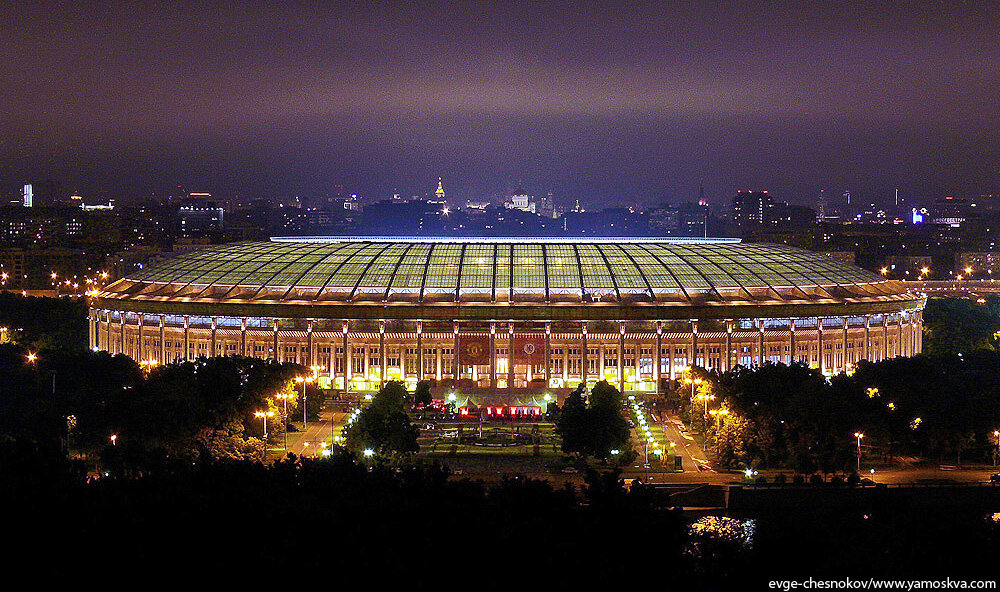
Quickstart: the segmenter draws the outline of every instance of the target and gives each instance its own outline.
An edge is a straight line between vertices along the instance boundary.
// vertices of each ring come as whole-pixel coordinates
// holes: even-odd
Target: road
[[[661,428],[664,438],[675,444],[674,452],[681,457],[683,472],[663,472],[658,465],[651,467],[648,476],[649,480],[654,483],[699,483],[722,484],[740,481],[741,476],[728,473],[719,473],[710,467],[706,453],[686,431],[682,422],[676,416],[664,415],[657,420],[653,416],[649,416]],[[622,475],[627,478],[646,478],[646,471],[642,469],[642,449],[638,448],[640,455],[637,465],[625,470]],[[636,434],[637,440],[642,441],[640,436]]]
[[[338,426],[337,431],[342,426],[346,418],[346,413],[332,411],[324,409],[320,411],[318,420],[309,422],[306,431],[288,432],[288,451],[299,456],[318,456],[321,452],[323,443],[330,443],[334,432],[334,425]],[[269,457],[273,458],[283,456],[285,451],[281,448],[269,450]],[[292,422],[297,429],[302,430],[302,422]]]
[[[924,466],[915,468],[897,469],[885,469],[879,470],[874,474],[865,473],[861,476],[872,478],[875,482],[890,484],[930,484],[951,482],[964,484],[989,481],[992,474],[996,473],[998,469],[991,467],[981,467],[957,469],[942,469],[937,466]]]
[[[679,419],[668,416],[661,418],[660,424],[665,436],[675,444],[675,450],[682,458],[682,467],[685,472],[714,472],[709,466],[707,456],[704,451],[690,435],[684,429],[683,423]]]

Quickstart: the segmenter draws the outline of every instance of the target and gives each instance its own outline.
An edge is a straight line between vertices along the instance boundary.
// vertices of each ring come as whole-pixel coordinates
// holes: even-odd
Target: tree
[[[730,410],[726,416],[720,418],[718,427],[716,431],[716,451],[718,460],[723,466],[730,467],[736,466],[742,463],[746,464],[750,460],[745,445],[750,437],[750,430],[748,421],[738,413]]]
[[[409,406],[410,396],[404,384],[398,381],[393,380],[385,383],[372,399],[371,407],[376,407],[384,411],[393,411],[404,412]]]
[[[418,451],[417,437],[420,431],[411,422],[405,411],[409,397],[403,385],[395,381],[390,381],[372,398],[372,403],[361,412],[355,421],[348,429],[345,443],[347,448],[357,453],[369,449],[379,456],[385,458],[399,458]]]
[[[624,402],[622,394],[613,385],[603,380],[595,384],[591,392],[590,401],[592,407],[606,407],[614,409],[621,409]]]
[[[584,402],[582,385],[575,390],[565,402],[560,414],[556,430],[563,440],[562,451],[605,460],[611,455],[611,450],[625,448],[630,436],[630,428],[622,413],[622,395],[617,389],[605,381],[601,381],[592,389],[590,407]]]
[[[923,351],[932,355],[968,353],[977,349],[996,349],[998,343],[995,334],[1000,328],[999,299],[995,296],[990,296],[983,306],[967,298],[933,298],[929,300],[923,313],[924,340]]]
[[[556,426],[556,433],[561,437],[562,443],[561,447],[563,452],[580,455],[585,455],[587,450],[587,407],[583,397],[585,387],[581,384],[569,396],[563,404]]]
[[[426,407],[432,403],[432,398],[430,388],[430,382],[426,380],[422,380],[417,383],[414,394],[414,407]]]

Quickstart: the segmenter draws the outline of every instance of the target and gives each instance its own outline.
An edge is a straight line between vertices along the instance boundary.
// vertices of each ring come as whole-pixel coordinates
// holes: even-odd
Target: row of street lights
[[[307,399],[306,384],[315,382],[318,371],[322,367],[316,366],[309,367],[313,372],[313,376],[297,376],[294,380],[302,385],[302,401],[303,423],[303,431],[307,426],[307,416],[306,403]],[[284,436],[283,450],[287,453],[288,447],[287,429],[288,415],[288,401],[295,396],[290,393],[278,393],[275,397],[281,401],[283,406],[283,419],[285,423],[283,432]],[[257,410],[254,414],[256,418],[261,418],[263,423],[263,431],[264,451],[262,455],[266,463],[267,418],[272,417],[276,414],[270,410]]]

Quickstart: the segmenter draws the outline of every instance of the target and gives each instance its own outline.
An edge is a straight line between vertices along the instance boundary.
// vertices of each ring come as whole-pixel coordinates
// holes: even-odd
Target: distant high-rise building
[[[24,184],[22,191],[22,203],[23,207],[33,207],[33,189],[32,184]]]
[[[741,191],[733,198],[733,221],[739,226],[758,224],[763,224],[771,219],[770,212],[775,204],[767,191]]]
[[[538,207],[538,213],[543,216],[551,218],[555,218],[558,217],[558,212],[554,200],[553,194],[551,191],[544,195],[540,199],[540,203]]]
[[[827,203],[824,189],[820,191],[817,203],[817,220],[821,222],[826,218],[826,209]]]
[[[190,192],[188,197],[178,209],[178,216],[181,234],[185,236],[190,236],[222,229],[224,220],[224,209],[215,202],[210,200],[212,194],[205,192]]]

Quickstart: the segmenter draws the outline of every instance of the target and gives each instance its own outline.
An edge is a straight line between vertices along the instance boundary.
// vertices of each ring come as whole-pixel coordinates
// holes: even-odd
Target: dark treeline
[[[654,491],[637,487],[625,492],[615,476],[589,475],[587,486],[577,489],[514,476],[489,486],[479,482],[449,479],[447,471],[439,466],[392,468],[359,464],[351,453],[342,452],[326,460],[288,459],[267,466],[247,461],[177,461],[154,455],[132,458],[137,465],[123,472],[143,477],[106,477],[86,483],[85,473],[58,453],[15,442],[0,443],[0,497],[5,507],[19,509],[5,531],[18,539],[13,564],[46,563],[47,574],[76,575],[99,567],[117,574],[157,574],[163,569],[205,574],[205,570],[242,578],[281,573],[288,577],[372,578],[387,583],[402,576],[412,585],[432,583],[466,574],[480,582],[477,587],[562,573],[566,581],[612,582],[625,577],[636,563],[656,565],[678,577],[701,566],[684,554],[685,526],[679,513],[663,508]],[[59,547],[58,559],[38,557],[38,548]],[[633,536],[656,544],[628,545]],[[587,566],[585,575],[566,568]]]
[[[110,444],[110,437],[115,434],[118,447],[162,448],[164,453],[191,458],[206,450],[215,458],[258,458],[261,452],[263,424],[253,413],[261,409],[275,412],[268,429],[269,442],[276,443],[282,437],[284,407],[278,405],[277,393],[293,393],[288,406],[289,419],[301,417],[300,397],[302,389],[293,379],[307,370],[297,365],[235,356],[197,359],[144,369],[129,357],[79,349],[44,349],[28,358],[35,351],[16,343],[0,344],[0,434],[32,438],[42,441],[59,441],[75,452],[99,452]],[[317,390],[310,383],[307,387],[307,414],[315,417],[322,402]]]
[[[875,363],[861,361],[852,375],[840,374],[829,379],[801,364],[786,365],[770,363],[754,368],[738,368],[721,376],[704,375],[727,414],[718,416],[710,425],[711,445],[725,465],[761,468],[786,468],[807,475],[817,471],[828,473],[853,470],[856,465],[857,443],[855,433],[863,433],[864,457],[890,461],[902,454],[947,464],[966,462],[992,463],[998,446],[994,431],[1000,428],[1000,351],[980,349],[966,354],[919,355],[911,358],[895,358]]]
[[[1000,297],[992,295],[984,298],[980,302],[965,298],[932,298],[928,300],[923,315],[924,338],[923,352],[933,355],[942,355],[966,353],[981,349],[999,349],[1000,345],[997,335],[1000,330]]]
[[[87,308],[85,302],[78,299],[60,298],[25,297],[13,292],[0,292],[0,326],[10,331],[6,337],[0,336],[0,343],[7,341],[14,341],[30,347],[35,350],[82,350],[87,348]]]
[[[673,510],[665,493],[637,484],[626,490],[616,473],[588,473],[582,488],[511,476],[492,484],[452,478],[438,465],[391,468],[387,465],[366,466],[344,450],[327,459],[288,459],[267,465],[248,461],[182,460],[142,453],[108,465],[109,476],[89,479],[81,463],[67,460],[58,450],[11,440],[0,441],[0,503],[9,510],[4,530],[15,544],[4,557],[27,573],[42,568],[47,577],[74,577],[99,572],[113,578],[225,577],[237,581],[294,577],[299,584],[323,580],[387,582],[402,580],[417,588],[457,581],[474,581],[478,589],[555,580],[565,585],[668,584],[699,584],[704,589],[733,589],[735,585],[794,577],[975,577],[992,568],[998,550],[998,527],[986,506],[950,503],[948,512],[940,512],[941,499],[901,498],[888,489],[882,498],[853,499],[824,495],[821,500],[774,499],[739,519],[717,517],[694,521]],[[785,496],[802,494],[788,489],[770,491]]]

